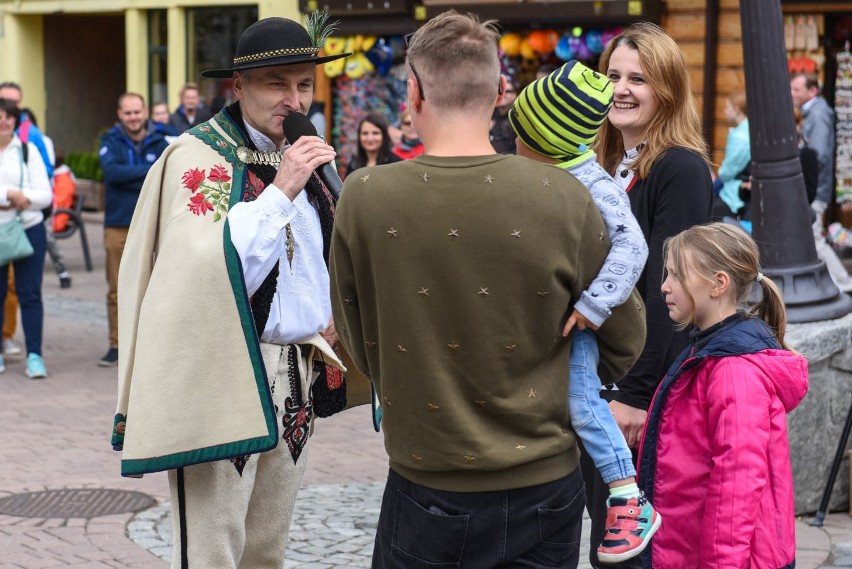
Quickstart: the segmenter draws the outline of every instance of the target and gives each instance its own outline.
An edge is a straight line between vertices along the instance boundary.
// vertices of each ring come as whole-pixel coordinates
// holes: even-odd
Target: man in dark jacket
[[[211,118],[211,114],[209,110],[200,103],[200,97],[198,85],[190,82],[185,84],[182,88],[180,94],[180,99],[181,103],[178,109],[170,116],[169,123],[173,130],[180,134],[191,128],[197,124],[207,121]]]
[[[157,160],[168,145],[165,127],[148,120],[147,111],[143,97],[135,93],[123,93],[118,100],[118,123],[101,137],[99,155],[106,187],[106,198],[104,224],[104,244],[106,252],[106,269],[109,288],[107,299],[110,348],[98,364],[108,368],[117,365],[118,355],[117,298],[118,270],[132,216],[145,178],[152,164]]]

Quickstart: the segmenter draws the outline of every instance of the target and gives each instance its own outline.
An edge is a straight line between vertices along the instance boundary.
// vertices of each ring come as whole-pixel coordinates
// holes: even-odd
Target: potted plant
[[[70,153],[66,159],[66,163],[77,179],[77,192],[86,197],[85,210],[103,211],[105,196],[104,192],[103,175],[100,164],[99,158],[96,152],[82,152],[80,153]]]

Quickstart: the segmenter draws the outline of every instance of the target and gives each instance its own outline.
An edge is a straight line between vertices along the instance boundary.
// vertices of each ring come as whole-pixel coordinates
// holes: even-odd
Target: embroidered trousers
[[[230,460],[209,462],[169,471],[174,539],[171,569],[282,569],[294,503],[306,468],[308,431],[311,427],[310,388],[314,375],[307,359],[310,349],[261,343],[261,349],[275,406],[279,433],[279,442],[276,448],[266,452]],[[282,438],[288,431],[286,425],[297,415],[308,418],[299,435],[303,435],[305,444],[296,461],[287,440]],[[289,361],[297,363],[301,395],[307,405],[302,407],[303,413],[293,412],[293,402],[296,398]],[[295,358],[287,356],[290,349],[295,349]]]

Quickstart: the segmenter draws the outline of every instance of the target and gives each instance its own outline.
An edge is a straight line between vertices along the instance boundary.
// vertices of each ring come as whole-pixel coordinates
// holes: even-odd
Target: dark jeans
[[[597,560],[597,548],[600,544],[604,536],[606,518],[607,500],[609,496],[609,487],[604,482],[593,462],[580,443],[581,452],[580,469],[586,482],[585,489],[587,507],[591,520],[589,561],[595,569],[641,569],[643,565],[641,555],[623,562],[602,564]],[[631,449],[633,454],[634,465],[637,457],[635,449]]]
[[[40,223],[24,231],[28,238],[34,250],[34,254],[23,259],[13,262],[15,283],[15,289],[20,305],[22,324],[26,345],[26,352],[41,355],[44,313],[41,293],[46,247],[46,235],[44,225]],[[9,264],[0,266],[0,315],[0,323],[4,318],[4,307],[6,295],[8,291],[8,276]]]
[[[414,484],[391,470],[386,484],[377,531],[372,563],[374,569],[417,569],[572,568],[577,568],[583,509],[585,504],[582,476],[577,468],[572,474],[550,483],[512,490],[468,493],[439,491]]]

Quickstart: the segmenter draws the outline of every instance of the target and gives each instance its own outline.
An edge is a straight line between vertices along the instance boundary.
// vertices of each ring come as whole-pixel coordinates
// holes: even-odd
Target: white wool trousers
[[[279,433],[279,444],[271,451],[234,459],[197,464],[168,472],[174,535],[171,569],[282,569],[295,500],[306,467],[308,439],[312,421],[310,389],[314,376],[308,357],[311,347],[260,344],[275,407]],[[300,386],[302,405],[298,405],[296,385]],[[294,362],[299,371],[297,375],[291,366]]]

